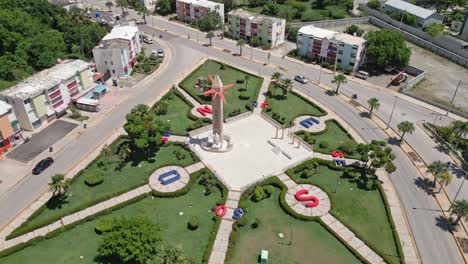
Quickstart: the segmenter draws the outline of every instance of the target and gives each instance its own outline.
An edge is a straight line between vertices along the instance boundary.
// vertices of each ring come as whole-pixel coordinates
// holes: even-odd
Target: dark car
[[[54,163],[54,160],[50,157],[49,157],[42,160],[33,168],[32,173],[32,174],[37,175],[41,173]]]

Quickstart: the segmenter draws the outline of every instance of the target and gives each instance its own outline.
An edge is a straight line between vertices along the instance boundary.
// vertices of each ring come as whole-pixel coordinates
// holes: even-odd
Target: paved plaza
[[[226,153],[216,153],[204,151],[198,144],[192,144],[193,149],[200,158],[230,189],[241,190],[254,183],[270,176],[277,175],[283,172],[288,168],[313,157],[311,152],[302,146],[298,147],[297,143],[291,144],[292,139],[287,136],[287,132],[283,133],[285,138],[281,139],[281,131],[277,132],[279,138],[275,138],[276,132],[276,128],[258,115],[253,115],[224,125],[225,134],[231,136],[234,146],[232,150]],[[205,138],[213,132],[208,131],[195,136],[192,140]]]

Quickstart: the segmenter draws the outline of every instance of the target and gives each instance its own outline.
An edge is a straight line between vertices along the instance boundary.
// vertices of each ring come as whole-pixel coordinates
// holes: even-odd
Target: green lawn
[[[164,121],[168,121],[171,127],[172,134],[177,135],[185,136],[192,126],[193,127],[195,124],[197,122],[189,118],[187,114],[189,114],[193,106],[190,105],[177,95],[171,90],[163,99],[157,103],[166,102],[168,106],[167,110],[167,114],[158,116]],[[200,121],[204,119],[199,118]],[[204,122],[205,125],[209,123]]]
[[[112,197],[118,193],[122,193],[147,183],[150,175],[158,168],[170,165],[175,165],[184,167],[199,161],[193,153],[178,145],[168,145],[161,148],[157,151],[152,160],[148,161],[146,159],[138,157],[127,163],[120,170],[118,167],[118,162],[115,157],[111,157],[104,155],[100,157],[97,161],[93,163],[79,175],[77,175],[68,192],[68,196],[65,202],[59,207],[45,206],[44,210],[28,221],[18,229],[28,229],[35,228],[38,224],[43,225],[64,216]],[[90,187],[84,183],[85,174],[100,171],[104,172],[104,183],[93,187]],[[174,151],[181,151],[185,154],[185,158],[178,160],[174,154]],[[122,140],[112,145],[113,150]]]
[[[299,173],[293,174],[294,168],[286,172],[297,182],[314,184],[325,190],[331,197],[334,201],[334,206],[332,210],[333,215],[356,232],[358,237],[371,243],[377,249],[385,254],[394,263],[400,263],[391,227],[382,197],[377,187],[378,181],[373,177],[370,179],[361,178],[355,179],[346,179],[341,177],[342,172],[329,169],[327,166],[320,165],[317,170],[317,174],[308,179],[301,179]]]
[[[248,111],[245,105],[250,105],[252,101],[256,101],[263,81],[263,78],[247,73],[227,65],[225,65],[225,69],[221,69],[222,63],[212,60],[208,60],[195,70],[185,79],[179,84],[180,86],[199,102],[203,104],[206,103],[211,104],[211,97],[201,96],[199,95],[203,92],[195,88],[198,82],[198,79],[203,78],[208,79],[208,75],[214,75],[218,74],[225,85],[230,84],[234,84],[234,86],[226,90],[227,94],[225,96],[227,102],[224,106],[224,117],[229,118],[231,113],[236,113],[237,111],[244,112]],[[245,76],[249,76],[248,83],[237,83],[238,80],[244,80]],[[238,97],[242,93],[249,97],[249,99],[243,100]],[[242,89],[246,89],[246,91],[242,91]]]
[[[280,88],[275,89],[274,83],[270,83],[268,96],[266,100],[269,104],[268,111],[265,113],[279,122],[283,123],[287,126],[291,126],[294,119],[300,116],[305,115],[322,116],[327,115],[325,111],[312,103],[293,92],[289,92],[286,96],[283,96]],[[274,113],[279,114],[279,118],[275,117]]]
[[[346,145],[354,149],[358,144],[337,122],[336,120],[329,120],[325,121],[327,128],[325,133],[321,134],[314,134],[310,133],[308,137],[303,132],[296,133],[303,139],[307,142],[314,147],[314,151],[330,155],[333,150],[339,150],[340,146]],[[353,154],[345,154],[345,156],[349,158],[360,159],[361,155],[357,153],[353,152]],[[320,142],[326,142],[328,146],[324,147],[320,146]]]
[[[279,5],[279,12],[278,17],[286,18],[288,22],[301,22],[314,21],[325,20],[338,19],[350,17],[345,8],[339,6],[333,5],[328,6],[323,9],[318,9],[314,8],[313,4],[316,0],[309,0],[301,1],[289,0],[282,4]],[[242,8],[249,11],[256,13],[261,13],[264,7],[263,5],[259,7],[250,7],[245,4]],[[304,11],[296,9],[298,5],[304,5]],[[281,14],[285,14],[283,13],[292,14],[288,17]]]
[[[286,214],[279,204],[279,196],[280,192],[277,188],[271,197],[256,203],[249,201],[247,217],[251,223],[256,218],[261,219],[261,224],[257,229],[253,229],[250,225],[240,228],[237,234],[237,242],[234,249],[233,256],[233,263],[257,263],[258,256],[262,249],[269,251],[269,263],[273,264],[296,263],[361,263],[340,241],[317,222],[313,221],[304,221],[298,220]],[[282,232],[285,236],[283,239],[279,239],[278,234]]]
[[[209,241],[210,233],[214,227],[213,217],[214,213],[208,211],[216,206],[216,201],[221,198],[221,192],[216,189],[214,193],[209,196],[203,195],[204,187],[198,184],[194,184],[190,191],[186,195],[176,198],[148,198],[127,206],[110,214],[102,217],[130,216],[144,215],[160,225],[163,242],[181,246],[185,255],[195,259],[195,263],[201,263],[202,258]],[[51,263],[82,264],[100,263],[94,260],[96,256],[100,238],[94,230],[95,220],[82,224],[53,238],[40,242],[1,259],[0,264],[47,264]],[[187,230],[188,219],[192,216],[197,216],[200,221],[200,227],[194,231]],[[182,217],[178,212],[183,212]]]

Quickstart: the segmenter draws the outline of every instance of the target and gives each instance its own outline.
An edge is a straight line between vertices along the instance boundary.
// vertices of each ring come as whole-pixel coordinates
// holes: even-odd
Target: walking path
[[[260,90],[257,100],[258,106],[254,109],[253,113],[255,114],[259,114],[262,112],[262,108],[259,106],[265,101],[266,97],[266,93],[268,92],[268,88],[270,83],[270,79],[267,77],[265,77],[261,87]]]
[[[171,135],[168,139],[168,141],[175,142],[177,142],[186,143],[186,142],[188,138],[184,136]]]
[[[164,167],[157,170],[150,176],[149,183],[120,195],[94,205],[70,215],[65,216],[51,224],[48,225],[12,239],[4,241],[7,234],[2,233],[0,243],[0,251],[7,249],[30,240],[37,237],[45,235],[64,226],[86,218],[102,211],[113,208],[119,204],[123,203],[143,194],[148,193],[153,189],[160,192],[172,192],[183,188],[189,181],[189,173],[195,172],[205,167],[202,162],[199,162],[183,168],[182,167],[170,166]],[[169,171],[175,169],[180,173],[181,179],[171,184],[165,185],[160,184],[158,180],[158,176],[165,172]],[[38,208],[29,208],[28,211],[34,212],[45,203],[49,200],[43,197],[32,205]],[[18,224],[20,225],[28,218],[20,218],[22,221]]]
[[[235,221],[232,218],[234,210],[238,207],[239,200],[241,195],[241,191],[233,190],[228,191],[228,195],[226,203],[227,211],[226,215],[222,218],[216,237],[209,260],[208,264],[224,264],[225,259],[228,248],[229,241],[229,237],[232,231],[232,227]]]
[[[188,100],[192,103],[195,108],[198,107],[200,107],[200,103],[197,101],[191,96],[183,89],[177,86],[177,90]]]
[[[355,250],[364,258],[368,261],[373,264],[385,263],[381,257],[366,245],[350,230],[338,220],[329,213],[330,207],[330,201],[328,196],[324,191],[317,187],[309,184],[297,184],[287,175],[283,173],[277,177],[288,187],[288,191],[286,195],[286,201],[291,208],[299,214],[309,216],[319,216],[323,222],[329,226],[346,244]],[[295,193],[302,189],[309,189],[309,195],[315,195],[319,200],[319,206],[312,208],[306,208],[303,203],[296,200]]]

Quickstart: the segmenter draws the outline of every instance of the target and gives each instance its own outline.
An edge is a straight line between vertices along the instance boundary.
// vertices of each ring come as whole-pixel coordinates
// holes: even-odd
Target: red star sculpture
[[[213,100],[217,97],[215,96],[219,96],[226,105],[227,103],[224,96],[224,90],[225,90],[232,87],[235,84],[230,84],[222,86],[218,92],[215,88],[213,88],[214,81],[215,82],[214,78],[210,75],[208,75],[212,85],[210,90],[207,91],[202,93],[201,95],[207,95],[212,94],[212,100]]]

